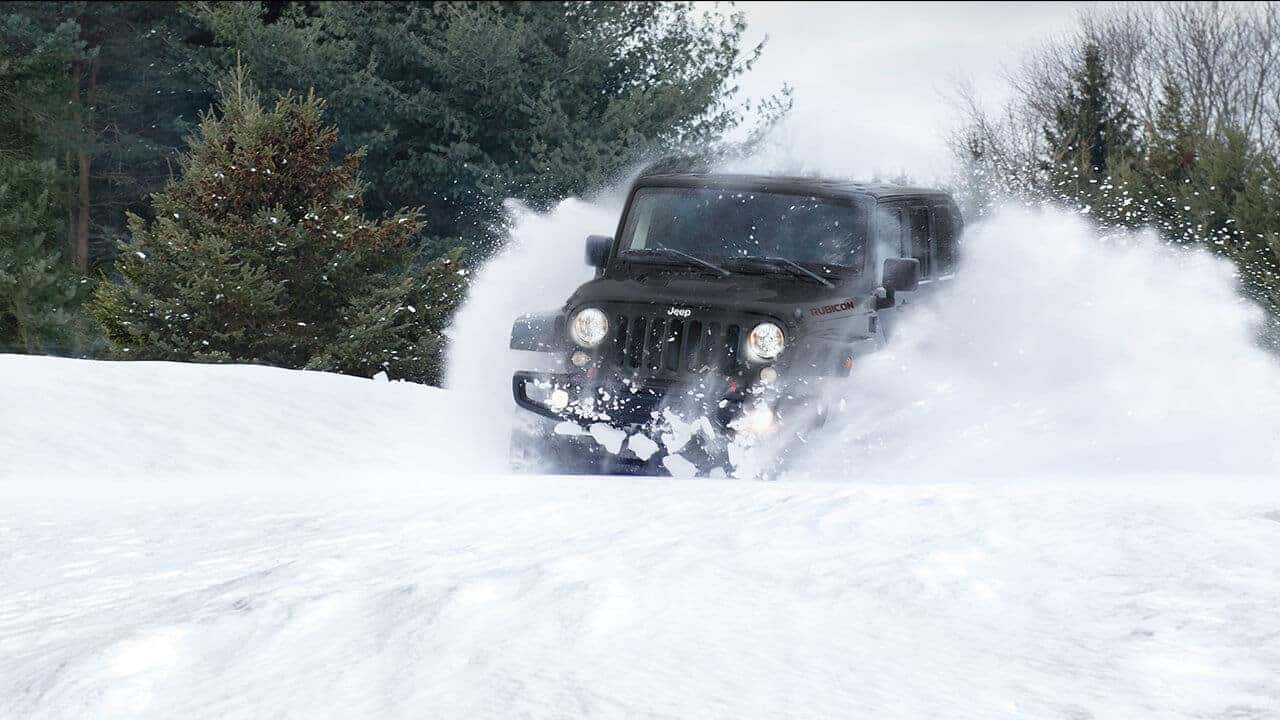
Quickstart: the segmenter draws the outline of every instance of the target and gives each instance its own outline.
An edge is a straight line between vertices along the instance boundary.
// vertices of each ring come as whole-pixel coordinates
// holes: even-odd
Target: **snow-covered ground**
[[[964,269],[947,295],[902,326],[889,348],[857,366],[842,393],[847,410],[781,480],[510,476],[505,452],[512,410],[507,329],[519,313],[557,305],[589,273],[581,263],[582,238],[616,223],[616,197],[589,203],[570,199],[545,215],[514,206],[512,242],[478,274],[453,330],[448,390],[262,367],[93,362],[0,355],[0,718],[636,718],[1280,718],[1280,366],[1253,343],[1258,310],[1239,298],[1230,267],[1212,256],[1164,247],[1148,234],[1098,234],[1062,211],[1012,209],[966,231]]]
[[[304,487],[358,478],[365,469],[376,469],[379,475],[420,469],[429,462],[440,462],[449,421],[439,389],[405,383],[377,382],[324,373],[288,371],[270,367],[139,362],[117,363],[6,355],[0,357],[0,471],[6,492],[94,492],[105,487],[109,495],[222,489],[228,484],[250,488]],[[52,482],[33,483],[33,478],[46,478]]]
[[[92,362],[0,355],[0,718],[701,717],[1280,718],[1280,482],[1265,474],[1004,474],[1000,478],[872,475],[777,481],[477,475],[466,469],[483,464],[455,427],[456,391],[256,367]]]

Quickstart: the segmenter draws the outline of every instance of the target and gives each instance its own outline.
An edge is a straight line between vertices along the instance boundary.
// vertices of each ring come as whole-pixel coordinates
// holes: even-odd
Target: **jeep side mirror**
[[[606,265],[613,242],[613,238],[608,236],[596,235],[587,236],[585,256],[586,262],[589,266],[597,268],[602,268]]]
[[[887,290],[892,292],[897,291],[911,292],[917,289],[920,277],[920,264],[918,259],[912,258],[886,258],[883,263],[882,286]]]

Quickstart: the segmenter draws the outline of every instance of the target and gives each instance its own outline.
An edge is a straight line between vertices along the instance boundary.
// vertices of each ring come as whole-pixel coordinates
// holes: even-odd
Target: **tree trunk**
[[[79,175],[78,210],[75,229],[75,256],[77,267],[83,272],[88,271],[89,249],[90,188],[90,169],[92,158],[82,150],[78,154],[78,171]]]
[[[74,248],[76,265],[83,272],[87,272],[89,265],[89,247],[91,196],[90,184],[92,157],[83,146],[77,151],[78,187],[78,207],[74,232]],[[96,88],[97,63],[93,61],[89,74],[88,83],[84,101],[85,106],[92,107]]]
[[[76,192],[73,153],[69,148],[65,153],[64,170],[65,175],[67,220],[67,238],[70,245],[71,257],[74,262],[76,255],[75,246],[77,215],[77,210],[75,202]]]
[[[65,166],[67,189],[67,211],[68,215],[67,236],[70,247],[70,256],[77,266],[80,266],[77,229],[78,225],[77,212],[77,197],[76,192],[74,155],[72,149],[68,148],[65,154]],[[73,115],[77,128],[80,126],[79,100],[80,92],[81,62],[78,60],[72,63],[70,73],[72,89],[70,100],[73,110]]]

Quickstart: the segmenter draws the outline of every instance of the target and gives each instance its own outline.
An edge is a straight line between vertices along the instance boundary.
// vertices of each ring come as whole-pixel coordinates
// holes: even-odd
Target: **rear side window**
[[[910,255],[919,261],[921,278],[927,278],[932,277],[930,237],[930,213],[927,207],[913,207],[908,209],[910,240]]]
[[[901,257],[909,255],[907,235],[905,227],[904,209],[895,207],[882,208],[876,213],[877,227],[877,241],[882,253],[889,257]]]
[[[955,247],[955,220],[949,207],[945,206],[934,206],[933,211],[933,238],[935,250],[935,266],[939,275],[949,274],[954,270],[956,254]]]

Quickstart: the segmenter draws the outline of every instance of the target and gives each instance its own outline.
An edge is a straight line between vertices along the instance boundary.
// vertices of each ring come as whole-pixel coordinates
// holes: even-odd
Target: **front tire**
[[[609,452],[588,435],[560,435],[555,432],[555,423],[538,418],[518,418],[512,429],[509,450],[509,464],[513,471],[524,474],[657,475],[666,474],[658,453],[647,462],[631,457],[622,457]]]

